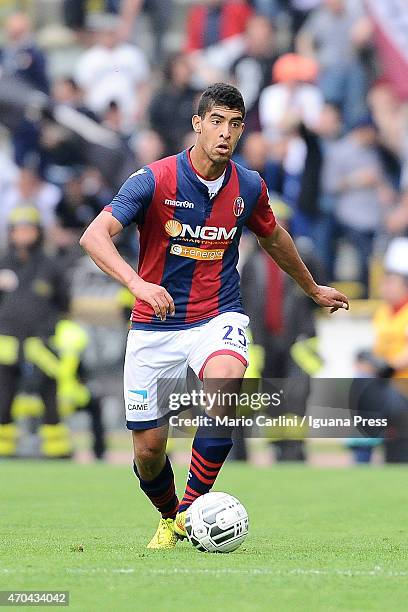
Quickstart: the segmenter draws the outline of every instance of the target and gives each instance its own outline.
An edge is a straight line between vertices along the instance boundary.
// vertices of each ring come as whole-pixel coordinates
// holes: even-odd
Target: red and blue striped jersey
[[[162,321],[157,318],[149,305],[136,299],[131,318],[132,328],[158,330],[177,330],[199,325],[224,312],[243,312],[240,291],[240,278],[237,270],[239,241],[245,225],[259,237],[269,236],[277,223],[270,207],[266,185],[257,172],[251,171],[231,161],[227,165],[223,184],[216,196],[210,199],[207,188],[198,178],[192,166],[188,150],[177,155],[165,158],[146,166],[129,177],[111,203],[106,208],[124,227],[136,222],[140,235],[140,251],[138,273],[145,281],[164,286],[173,298],[176,310],[175,316]]]

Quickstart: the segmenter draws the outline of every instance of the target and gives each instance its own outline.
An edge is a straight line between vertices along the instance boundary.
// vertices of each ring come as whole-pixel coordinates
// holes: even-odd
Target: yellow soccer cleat
[[[167,519],[161,518],[156,532],[152,539],[147,546],[147,548],[154,549],[170,549],[175,547],[177,542],[177,537],[174,531],[174,519],[169,518]]]
[[[185,526],[186,512],[187,511],[184,511],[177,513],[176,517],[174,521],[174,531],[177,536],[179,539],[183,539],[187,537]]]

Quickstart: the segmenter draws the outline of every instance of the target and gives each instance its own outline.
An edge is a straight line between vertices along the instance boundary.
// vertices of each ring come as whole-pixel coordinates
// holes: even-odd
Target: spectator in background
[[[321,110],[319,119],[313,129],[301,123],[299,127],[299,136],[302,140],[305,150],[303,169],[299,182],[296,199],[293,206],[295,211],[291,225],[292,234],[310,238],[315,244],[320,262],[326,274],[332,279],[332,272],[334,264],[333,239],[335,230],[334,211],[335,196],[327,191],[325,183],[325,160],[329,150],[339,139],[342,130],[341,115],[339,110],[334,104],[326,103]]]
[[[378,80],[369,90],[367,99],[371,114],[379,128],[383,142],[392,150],[399,155],[402,155],[405,142],[406,110],[403,103],[398,98],[389,84],[385,81]]]
[[[377,139],[377,130],[370,116],[366,116],[357,121],[348,134],[333,145],[328,153],[325,176],[327,192],[336,197],[335,208],[334,212],[340,235],[346,239],[355,248],[359,262],[359,280],[362,284],[364,298],[368,293],[369,263],[373,248],[374,238],[381,225],[384,212],[382,208],[379,191],[384,184],[384,174],[376,147]]]
[[[387,175],[396,191],[402,187],[402,167],[406,144],[406,130],[407,126],[406,119],[406,108],[404,103],[397,97],[392,88],[387,82],[383,82],[379,80],[373,86],[368,93],[367,102],[376,125],[378,126],[379,134],[379,141]]]
[[[97,21],[96,26],[95,44],[81,56],[75,71],[75,80],[85,93],[85,103],[96,115],[103,116],[113,101],[119,106],[122,118],[122,130],[129,131],[134,128],[134,123],[140,121],[144,116],[150,93],[150,88],[148,84],[150,76],[150,69],[145,54],[134,45],[120,42],[118,31],[118,20],[115,16],[104,15]]]
[[[271,21],[274,21],[282,10],[283,8],[281,0],[250,0],[249,2],[254,9],[256,14],[267,18]]]
[[[403,191],[398,202],[389,210],[385,220],[385,226],[389,236],[408,236],[408,189]]]
[[[70,174],[72,166],[84,163],[85,159],[85,154],[84,147],[79,138],[71,131],[62,126],[48,117],[44,117],[41,123],[40,139],[41,153],[42,157],[45,161],[45,178],[51,182],[61,186]]]
[[[272,78],[275,83],[264,89],[260,97],[259,108],[261,127],[267,137],[272,140],[279,138],[301,122],[312,129],[318,124],[323,103],[323,97],[317,86],[313,84],[317,77],[317,64],[313,61],[295,54],[285,54],[278,59],[274,65]]]
[[[207,0],[190,8],[187,15],[186,32],[187,30],[186,50],[190,52],[208,48],[228,38],[243,33],[252,11],[245,0]]]
[[[387,418],[387,425],[384,438],[385,458],[386,463],[408,463],[408,343],[407,339],[408,321],[408,238],[397,238],[391,241],[384,258],[384,274],[381,284],[381,295],[383,302],[376,311],[373,322],[374,334],[373,353],[365,351],[360,354],[360,361],[364,361],[363,381],[354,381],[353,396],[359,413],[366,418]],[[371,377],[373,381],[366,381]]]
[[[79,238],[90,221],[99,213],[102,208],[97,198],[93,195],[84,193],[83,186],[83,168],[77,167],[72,169],[70,178],[65,183],[63,188],[62,197],[56,208],[55,214],[56,218],[56,224],[52,231],[52,239],[60,254],[68,257],[74,260],[76,255],[80,256],[81,252],[78,244]]]
[[[28,15],[19,12],[12,15],[6,20],[5,27],[7,42],[1,51],[0,58],[3,75],[8,76],[13,76],[31,86],[45,93],[49,93],[49,83],[46,64],[46,57],[36,44],[32,35],[31,24]]]
[[[108,105],[102,117],[102,125],[113,131],[117,134],[123,136],[126,141],[127,134],[123,132],[123,128],[122,117],[121,112],[119,106],[116,101],[112,100]]]
[[[163,138],[166,147],[164,155],[173,155],[181,149],[184,136],[191,133],[191,118],[194,113],[195,104],[198,92],[191,84],[192,76],[192,69],[188,54],[180,52],[170,56],[164,69],[164,84],[156,93],[152,100],[149,111],[150,125]]]
[[[280,169],[280,165],[270,158],[268,142],[261,132],[253,132],[248,135],[243,144],[241,154],[233,157],[239,163],[249,169],[257,171],[265,181],[269,191],[279,191]]]
[[[112,188],[108,185],[108,181],[97,168],[88,165],[84,170],[81,181],[81,187],[84,197],[89,198],[97,203],[98,210],[102,209],[106,204],[106,202],[111,200],[114,194]]]
[[[321,4],[322,0],[251,0],[251,3],[256,10],[257,14],[265,16],[272,21],[282,21],[281,16],[285,15],[287,20],[290,24],[290,33],[291,37],[297,33],[311,11]]]
[[[320,6],[323,0],[289,0],[289,2],[285,1],[284,4],[289,4],[288,8],[291,20],[291,33],[295,36],[303,25],[306,20],[310,14],[313,10]]]
[[[48,94],[49,90],[49,83],[46,65],[46,57],[36,44],[33,38],[30,19],[25,13],[18,12],[9,16],[5,21],[6,43],[0,52],[1,75],[10,81],[15,80],[17,85],[19,81],[26,86],[35,90]],[[31,116],[23,116],[18,118],[12,128],[12,136],[15,162],[20,166],[27,163],[27,158],[40,155],[40,134],[39,117],[31,113]]]
[[[242,92],[247,111],[245,121],[247,130],[258,130],[260,126],[258,106],[260,94],[270,83],[273,66],[278,56],[276,37],[273,25],[267,18],[259,15],[254,15],[247,22],[244,39],[245,49],[232,65],[231,74],[238,89]]]
[[[60,420],[57,403],[57,384],[58,360],[49,343],[58,321],[68,308],[69,302],[63,271],[55,259],[51,259],[44,253],[41,220],[37,209],[32,207],[16,207],[6,219],[9,246],[7,252],[0,261],[0,456],[13,456],[16,450],[17,432],[11,413],[13,400],[23,384],[24,391],[38,393],[44,402],[44,414],[40,432],[43,454],[50,458],[66,457],[71,455],[72,449],[67,428]]]
[[[19,171],[16,165],[12,161],[10,157],[6,151],[0,149],[0,166],[1,170],[0,177],[0,201],[4,201],[8,190],[13,188],[17,179]]]
[[[375,356],[384,360],[391,369],[388,373],[396,380],[395,388],[400,388],[404,395],[408,396],[407,380],[408,376],[408,341],[407,337],[408,323],[408,238],[401,237],[392,240],[385,254],[384,263],[385,272],[381,284],[381,296],[384,302],[377,310],[374,319],[375,338],[374,349]],[[406,404],[407,416],[408,414],[408,404]]]
[[[330,191],[330,164],[327,168],[326,160],[331,158],[330,152],[336,145],[342,133],[342,122],[340,109],[334,104],[326,103],[323,108],[316,131],[322,156],[318,182],[318,214],[312,225],[311,236],[316,247],[316,251],[328,280],[333,280],[335,256],[334,250],[335,230],[336,225],[334,215],[336,196]]]
[[[81,30],[85,27],[86,13],[86,2],[83,0],[63,0],[62,7],[62,14],[64,22],[67,27],[77,31]]]
[[[307,155],[307,146],[301,131],[302,126],[314,131],[318,123],[323,106],[323,99],[320,91],[313,83],[317,76],[317,66],[314,61],[295,54],[285,54],[276,61],[273,70],[273,79],[276,83],[266,88],[261,94],[259,104],[259,113],[262,130],[265,136],[270,142],[275,151],[279,151],[282,167],[282,180],[281,193],[285,201],[290,204],[295,213],[291,222],[291,230],[294,236],[308,234],[307,230],[304,226],[304,221],[298,213],[297,207]]]
[[[198,89],[203,89],[215,82],[227,81],[230,74],[233,63],[245,51],[244,33],[247,22],[253,12],[245,0],[207,0],[191,8],[187,14],[186,26],[187,34],[185,49],[190,55],[194,74],[194,84]]]
[[[162,64],[164,57],[163,42],[166,31],[170,24],[173,8],[173,0],[106,0],[108,5],[120,5],[120,34],[123,40],[131,40],[135,22],[138,16],[142,11],[148,14],[151,24],[151,29],[153,41],[153,62]]]
[[[64,78],[58,79],[53,83],[52,92],[52,97],[57,104],[64,104],[82,113],[95,120],[97,120],[96,114],[89,109],[85,104],[84,99],[84,93],[72,77],[68,77]]]
[[[17,180],[13,187],[8,189],[2,202],[0,209],[0,243],[5,244],[7,233],[7,221],[12,210],[17,207],[22,206],[34,206],[39,212],[41,223],[45,230],[51,229],[55,223],[55,212],[57,205],[61,198],[61,190],[53,184],[43,181],[34,169],[26,167],[20,169]]]
[[[131,41],[134,33],[136,23],[139,15],[142,11],[148,14],[150,18],[154,49],[153,48],[154,61],[161,63],[163,59],[163,39],[171,17],[173,5],[173,0],[100,0],[99,5],[103,12],[118,16],[118,32],[121,40],[126,41]],[[89,8],[85,0],[64,0],[63,5],[63,9],[64,21],[69,28],[79,31],[85,28]]]
[[[302,56],[314,58],[318,62],[320,70],[319,85],[325,99],[337,103],[342,109],[345,123],[349,126],[367,111],[365,98],[368,90],[367,75],[359,54],[369,43],[371,36],[371,24],[365,16],[363,4],[360,0],[323,0],[322,6],[310,15],[301,29],[297,39],[297,50]]]
[[[71,175],[72,167],[84,164],[86,160],[86,152],[83,141],[72,130],[68,129],[56,121],[52,113],[46,112],[42,117],[40,129],[40,140],[41,152],[46,164],[46,178],[57,185],[62,185]],[[62,107],[68,107],[97,122],[97,117],[85,104],[83,98],[83,92],[72,77],[58,79],[53,83],[52,90],[53,100],[57,108]]]
[[[138,134],[134,142],[134,150],[136,162],[136,167],[140,168],[156,161],[164,156],[165,144],[157,131],[147,129]]]

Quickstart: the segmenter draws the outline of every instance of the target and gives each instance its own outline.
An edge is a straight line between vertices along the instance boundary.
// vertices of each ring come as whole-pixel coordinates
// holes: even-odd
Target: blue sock
[[[180,503],[178,511],[180,512],[185,510],[200,496],[210,491],[227,456],[233,444],[231,437],[232,429],[226,429],[225,433],[226,437],[209,437],[215,433],[211,430],[211,426],[200,426],[197,430],[193,442],[191,460],[187,484],[183,498]]]
[[[146,481],[141,479],[138,473],[135,463],[133,461],[133,469],[135,474],[139,480],[140,486],[142,490],[161,514],[163,518],[174,518],[177,512],[179,502],[175,490],[174,475],[169,458],[166,455],[166,462],[160,474],[151,481]]]

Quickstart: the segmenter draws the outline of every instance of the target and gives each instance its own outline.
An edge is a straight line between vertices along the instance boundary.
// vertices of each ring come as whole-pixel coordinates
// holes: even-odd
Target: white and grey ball
[[[187,510],[185,525],[188,539],[200,552],[231,552],[237,549],[245,539],[248,533],[248,515],[245,508],[238,499],[229,494],[221,492],[210,492],[198,498]]]

